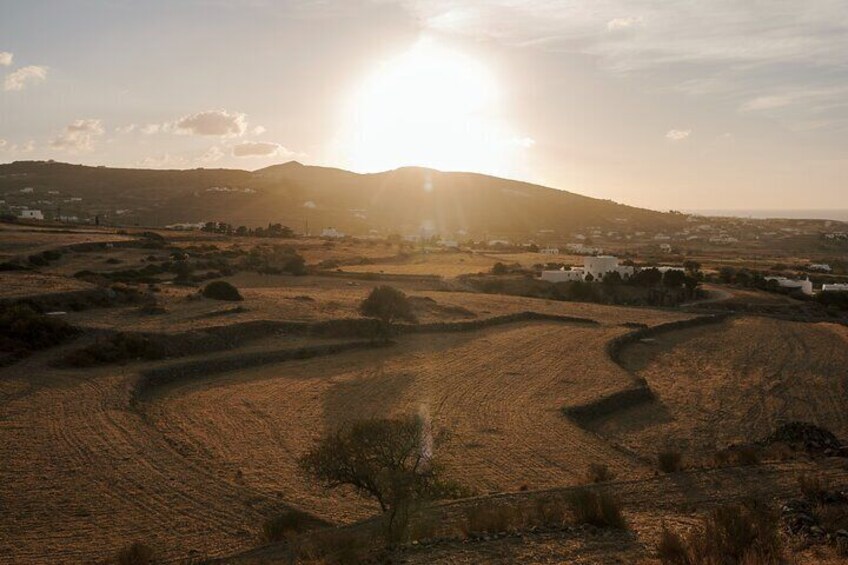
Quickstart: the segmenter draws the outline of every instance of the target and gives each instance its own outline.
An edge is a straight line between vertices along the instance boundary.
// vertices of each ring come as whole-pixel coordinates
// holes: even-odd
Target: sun
[[[510,173],[511,155],[523,141],[510,134],[500,114],[501,94],[497,80],[484,64],[461,53],[439,45],[432,40],[422,39],[406,52],[386,62],[364,80],[351,97],[346,112],[346,125],[343,144],[344,157],[349,167],[360,172],[371,172],[411,165],[431,167],[443,170],[461,170],[501,174]]]

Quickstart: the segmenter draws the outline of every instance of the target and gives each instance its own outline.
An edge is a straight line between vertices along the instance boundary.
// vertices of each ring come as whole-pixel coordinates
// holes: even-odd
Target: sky
[[[494,174],[654,209],[848,209],[848,9],[844,0],[355,0],[53,0],[0,0],[0,162],[46,159],[94,165],[158,168],[258,168],[290,160],[369,173],[411,165]]]

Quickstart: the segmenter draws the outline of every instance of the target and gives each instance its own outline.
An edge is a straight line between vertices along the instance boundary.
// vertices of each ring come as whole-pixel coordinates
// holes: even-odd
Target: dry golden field
[[[812,421],[848,437],[848,328],[838,324],[793,322],[742,315],[721,323],[666,332],[624,348],[619,365],[607,353],[610,342],[640,324],[654,326],[693,318],[684,310],[633,308],[470,292],[450,277],[500,261],[526,263],[537,255],[430,254],[400,261],[395,247],[360,243],[292,240],[309,262],[366,258],[383,262],[362,268],[444,277],[379,280],[333,272],[296,277],[242,272],[227,278],[245,298],[237,303],[200,298],[196,287],[159,283],[154,294],[146,284],[129,285],[157,303],[158,313],[145,312],[139,303],[73,304],[61,318],[85,331],[71,342],[33,353],[0,371],[0,563],[101,563],[127,544],[139,540],[153,547],[159,560],[166,563],[219,558],[247,563],[278,562],[284,554],[278,546],[254,552],[263,521],[289,508],[302,509],[334,524],[353,524],[377,514],[377,505],[347,490],[324,491],[300,470],[295,461],[324,433],[363,417],[421,414],[447,438],[437,449],[448,475],[484,497],[438,505],[433,511],[450,531],[465,507],[480,500],[531,504],[543,489],[561,492],[585,483],[588,466],[604,463],[615,477],[606,487],[622,498],[632,533],[569,532],[413,549],[401,555],[411,563],[538,562],[611,563],[656,562],[654,550],[663,522],[686,528],[696,523],[703,508],[756,491],[782,498],[792,493],[800,472],[822,473],[839,484],[848,484],[848,471],[839,460],[771,462],[751,468],[695,469],[669,476],[656,474],[655,454],[670,446],[694,461],[729,444],[756,441],[787,420]],[[181,358],[59,369],[55,361],[114,332],[150,332],[176,342],[259,321],[313,323],[359,318],[359,303],[379,284],[392,284],[407,293],[420,323],[466,323],[526,312],[592,320],[594,324],[571,321],[515,321],[472,330],[401,334],[386,348],[352,335],[330,339],[277,330],[223,344],[219,350],[186,350]],[[72,252],[33,270],[1,272],[2,298],[27,298],[98,287],[71,277],[82,269],[104,273],[143,266],[150,255],[164,261],[168,250],[114,247]],[[582,426],[562,413],[564,408],[588,405],[642,385],[642,378],[658,401],[628,408],[608,407],[602,417]],[[181,248],[212,243],[221,247],[269,242],[185,232],[162,232]],[[328,345],[349,347],[308,359],[282,361],[279,354]],[[141,386],[153,370],[191,373],[168,384]],[[66,246],[61,235],[40,230],[35,241],[39,249]],[[826,557],[799,553],[797,563],[826,563]],[[746,301],[746,294],[734,292],[720,300]]]
[[[838,324],[792,322],[756,317],[739,317],[717,326],[693,328],[659,336],[655,342],[633,345],[625,350],[624,363],[643,377],[658,396],[661,405],[624,413],[609,420],[600,431],[641,452],[650,453],[668,446],[683,450],[694,459],[733,443],[744,443],[763,438],[780,423],[796,420],[817,423],[844,438],[848,433],[848,328]]]

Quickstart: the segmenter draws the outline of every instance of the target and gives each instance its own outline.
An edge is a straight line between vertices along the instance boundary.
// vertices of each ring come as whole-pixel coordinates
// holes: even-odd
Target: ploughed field
[[[502,550],[508,559],[532,562],[627,562],[650,556],[664,520],[689,526],[696,522],[693,507],[758,490],[784,493],[793,487],[797,473],[815,465],[807,461],[656,476],[656,453],[670,446],[693,460],[730,444],[758,440],[788,419],[814,422],[848,438],[848,328],[832,324],[806,324],[743,316],[708,325],[667,331],[625,347],[615,362],[608,345],[639,325],[656,326],[694,317],[681,311],[620,307],[468,292],[461,281],[413,276],[381,280],[374,272],[396,268],[398,274],[450,275],[475,271],[507,256],[450,253],[413,260],[398,258],[392,245],[297,242],[310,264],[364,256],[370,275],[323,270],[303,277],[242,271],[228,278],[245,298],[237,304],[201,298],[195,288],[161,282],[154,293],[144,284],[128,284],[156,301],[153,310],[133,301],[75,302],[58,316],[85,331],[65,344],[37,351],[0,371],[0,563],[100,562],[135,540],[148,544],[165,563],[229,556],[257,547],[263,522],[293,507],[334,524],[350,524],[376,515],[378,506],[344,489],[325,491],[302,473],[295,462],[324,433],[358,418],[420,413],[444,439],[436,447],[449,476],[491,500],[533,501],[534,491],[584,485],[590,464],[605,464],[616,479],[605,487],[621,495],[633,532],[588,539],[581,532],[537,538],[527,546],[504,540],[485,546],[450,544],[408,555],[411,562],[474,562],[497,559]],[[70,276],[82,268],[106,272],[144,265],[163,251],[104,245],[118,234],[104,234],[93,251],[73,249],[35,270],[3,272],[1,299],[87,293],[107,289]],[[385,348],[355,334],[324,337],[297,328],[358,318],[358,304],[378,284],[392,284],[408,294],[419,322],[431,325],[427,333],[404,332]],[[145,332],[176,344],[165,359],[78,368],[58,367],[56,360],[118,332]],[[198,234],[168,233],[168,237],[185,245],[235,246],[247,242]],[[449,524],[468,500],[434,508]],[[832,464],[825,472],[844,483],[845,469]],[[501,318],[527,312],[563,319]],[[39,234],[37,250],[57,235]],[[308,349],[316,355],[307,359],[293,353]],[[576,419],[574,408],[595,416]],[[289,327],[257,322],[297,322]]]
[[[657,335],[656,340],[626,347],[622,356],[623,364],[645,379],[658,398],[657,402],[617,414],[599,425],[599,432],[643,454],[669,447],[679,449],[693,459],[730,445],[764,438],[781,423],[792,421],[811,422],[831,430],[840,438],[848,436],[848,327],[839,324],[791,322],[759,317],[736,317],[717,325],[702,326]]]

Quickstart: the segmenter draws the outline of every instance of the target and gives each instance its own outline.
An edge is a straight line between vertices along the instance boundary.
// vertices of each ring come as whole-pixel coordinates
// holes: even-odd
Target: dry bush
[[[682,460],[682,456],[680,452],[671,450],[666,450],[658,453],[658,465],[661,470],[666,473],[671,473],[680,471],[683,469]]]
[[[844,503],[838,503],[834,504],[820,504],[815,507],[813,512],[818,521],[819,525],[827,532],[836,532],[840,530],[848,531],[848,504]]]
[[[116,555],[114,561],[118,565],[147,565],[154,562],[154,553],[151,548],[144,544],[137,542],[121,549]]]
[[[604,464],[591,463],[587,471],[587,480],[591,483],[598,483],[611,481],[614,477],[613,473],[609,470],[608,466]]]
[[[667,565],[717,565],[734,564],[757,565],[776,565],[782,562],[781,547],[777,518],[772,510],[760,502],[749,502],[744,504],[732,504],[716,508],[705,518],[703,528],[695,531],[684,541],[680,536],[664,529],[658,550],[661,561]]]
[[[626,529],[627,525],[622,514],[620,504],[611,494],[588,489],[575,490],[569,495],[568,502],[578,524],[588,524],[598,527],[604,527],[618,529]]]
[[[686,543],[681,536],[670,530],[664,524],[658,548],[658,555],[663,565],[691,565],[692,562],[689,555],[689,551]]]
[[[562,497],[552,496],[537,499],[532,520],[539,525],[554,527],[560,527],[567,521],[571,513],[571,509],[566,499]]]
[[[241,301],[243,298],[236,287],[225,281],[214,281],[209,283],[203,288],[202,293],[204,297],[217,300],[234,301]]]
[[[162,359],[166,354],[164,346],[160,343],[146,336],[121,332],[107,339],[98,341],[84,348],[70,352],[62,360],[63,365],[73,367],[86,367],[100,364],[121,363],[136,359],[149,360]]]
[[[827,493],[827,488],[820,477],[808,474],[800,474],[797,479],[799,489],[804,498],[812,502],[821,500],[822,496]]]
[[[262,541],[268,543],[284,541],[290,535],[294,533],[299,533],[324,526],[324,522],[304,512],[292,509],[269,519],[263,524],[262,535]]]
[[[375,537],[369,533],[350,529],[329,528],[300,534],[293,534],[289,536],[290,549],[296,563],[329,563],[345,565],[352,565],[372,561],[379,545]]]
[[[512,506],[495,502],[486,502],[466,510],[465,530],[466,534],[485,533],[493,534],[501,532],[519,530],[524,527],[526,522],[524,514],[519,508]]]

